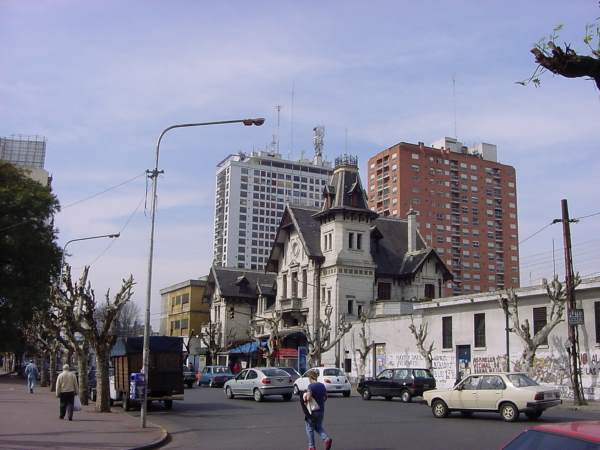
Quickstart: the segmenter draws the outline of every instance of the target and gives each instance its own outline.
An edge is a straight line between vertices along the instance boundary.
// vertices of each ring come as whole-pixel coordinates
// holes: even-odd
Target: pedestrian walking
[[[308,444],[309,450],[316,450],[314,435],[315,431],[319,434],[325,445],[325,449],[328,450],[332,448],[332,440],[324,429],[323,424],[325,412],[325,403],[327,399],[327,392],[324,384],[318,382],[318,375],[316,371],[312,370],[307,373],[310,383],[300,403],[305,416],[305,427],[308,440]]]
[[[73,417],[74,403],[75,396],[79,390],[76,374],[70,371],[69,364],[63,364],[63,370],[57,378],[56,385],[56,395],[60,400],[60,419],[64,419],[66,412],[68,415],[68,420],[71,421]]]
[[[28,364],[25,369],[25,374],[27,378],[27,385],[30,393],[33,394],[35,385],[37,381],[37,378],[39,373],[36,365],[32,359]]]

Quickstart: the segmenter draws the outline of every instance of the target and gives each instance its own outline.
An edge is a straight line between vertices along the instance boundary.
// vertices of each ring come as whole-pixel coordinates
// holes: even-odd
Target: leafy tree
[[[588,77],[595,82],[596,86],[600,91],[600,17],[594,23],[586,25],[583,42],[589,51],[589,55],[579,53],[572,48],[571,44],[563,44],[557,43],[562,25],[557,26],[550,35],[537,42],[531,50],[538,65],[529,79],[517,83],[524,85],[531,83],[538,87],[540,83],[540,76],[546,71],[568,78]]]
[[[0,162],[0,351],[21,351],[25,338],[23,331],[25,325],[30,322],[35,311],[45,310],[51,281],[59,271],[61,251],[56,244],[56,235],[52,220],[53,216],[59,211],[59,203],[50,188],[30,179],[23,171],[8,163]]]

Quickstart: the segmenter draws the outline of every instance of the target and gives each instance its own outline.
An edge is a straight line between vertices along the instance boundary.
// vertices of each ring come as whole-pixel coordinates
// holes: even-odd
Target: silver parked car
[[[293,393],[293,383],[289,374],[282,370],[277,368],[257,367],[243,370],[234,378],[225,383],[224,388],[227,398],[232,399],[236,396],[251,396],[258,402],[262,401],[265,396],[277,395],[281,395],[285,401],[291,400]]]

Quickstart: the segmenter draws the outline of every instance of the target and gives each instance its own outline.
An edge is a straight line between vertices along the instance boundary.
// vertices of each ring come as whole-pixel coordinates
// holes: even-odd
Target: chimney
[[[407,212],[408,229],[407,244],[408,242],[407,249],[408,253],[414,252],[418,249],[416,244],[417,242],[416,235],[417,231],[416,227],[416,220],[417,212],[412,208]]]

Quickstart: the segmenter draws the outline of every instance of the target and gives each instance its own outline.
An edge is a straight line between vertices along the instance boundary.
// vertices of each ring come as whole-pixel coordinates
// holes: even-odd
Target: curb
[[[148,424],[156,427],[160,428],[162,436],[158,439],[153,442],[140,446],[132,447],[125,450],[148,450],[158,448],[164,445],[168,441],[170,436],[168,432],[164,427],[148,422]]]

